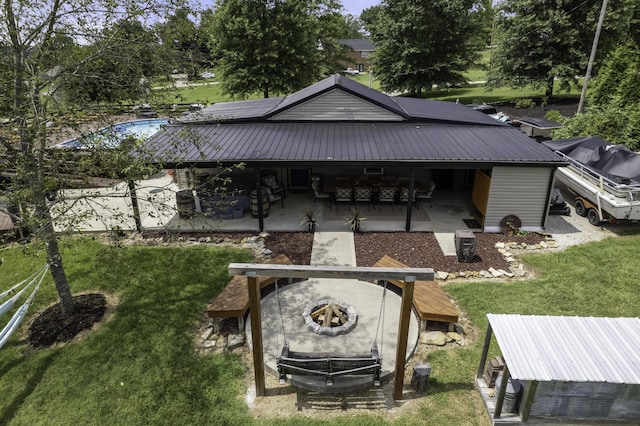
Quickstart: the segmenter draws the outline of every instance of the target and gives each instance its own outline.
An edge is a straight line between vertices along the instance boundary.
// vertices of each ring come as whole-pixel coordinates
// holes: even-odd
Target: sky
[[[359,16],[363,10],[375,5],[379,4],[382,0],[340,0],[345,9],[347,13],[355,16]],[[215,0],[199,0],[203,5],[207,7],[211,7]]]
[[[382,0],[342,0],[342,3],[347,12],[348,13],[355,16],[359,16],[363,10],[375,5],[379,4]]]

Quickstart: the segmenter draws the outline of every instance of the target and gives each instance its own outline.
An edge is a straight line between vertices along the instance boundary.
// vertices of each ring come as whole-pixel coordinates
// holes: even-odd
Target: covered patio
[[[499,232],[502,220],[509,216],[518,216],[525,231],[537,231],[544,227],[556,168],[566,164],[559,156],[513,128],[470,108],[456,103],[388,96],[337,74],[286,97],[219,103],[184,117],[149,139],[145,146],[162,165],[175,170],[176,183],[186,198],[192,191],[194,200],[191,210],[209,217],[221,217],[225,228],[245,225],[253,229],[255,222],[244,218],[249,213],[257,218],[258,231],[276,228],[274,217],[286,210],[288,227],[299,218],[304,208],[301,203],[310,199],[323,206],[320,227],[343,228],[343,212],[351,204],[359,205],[368,219],[364,228],[374,230],[379,221],[388,230],[436,230],[441,219],[445,220],[442,226],[449,227],[445,217],[435,217],[428,209],[440,200],[446,205],[456,199],[455,210],[466,219],[473,215],[483,232]],[[232,170],[229,183],[215,179],[225,168]],[[223,211],[218,207],[225,202],[235,208]],[[242,170],[233,169],[241,163]]]

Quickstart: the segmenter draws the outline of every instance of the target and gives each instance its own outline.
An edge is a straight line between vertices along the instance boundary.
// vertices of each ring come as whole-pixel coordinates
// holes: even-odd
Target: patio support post
[[[255,177],[256,181],[257,204],[258,212],[259,230],[261,233],[264,229],[263,204],[262,201],[262,196],[261,175],[260,177],[261,172],[260,168],[256,167]]]
[[[484,345],[482,351],[481,357],[476,377],[478,379],[482,379],[487,359],[492,336],[492,328],[490,322],[489,322],[487,327],[487,331],[485,337]]]
[[[394,379],[394,391],[393,396],[394,400],[402,400],[404,380],[404,374],[406,359],[406,354],[408,338],[408,332],[410,324],[411,314],[411,308],[413,299],[414,287],[416,278],[413,276],[405,276],[402,292],[402,296],[400,318],[398,329],[398,336],[396,352]]]
[[[134,217],[136,230],[138,232],[142,232],[142,227],[140,215],[140,212],[135,184],[134,180],[128,180],[128,186],[130,193],[130,198],[131,198]]]
[[[260,294],[260,285],[256,272],[246,272],[249,296],[249,306],[251,326],[254,372],[256,391],[257,396],[265,396],[265,374],[263,348],[261,317]]]
[[[413,202],[415,186],[415,171],[412,167],[410,170],[409,190],[407,204],[406,223],[405,228],[408,233],[411,227],[411,219],[413,206]]]

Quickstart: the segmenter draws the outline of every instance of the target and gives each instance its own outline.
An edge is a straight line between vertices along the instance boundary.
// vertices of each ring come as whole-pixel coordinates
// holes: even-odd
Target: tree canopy
[[[374,74],[380,79],[381,89],[389,91],[406,91],[418,95],[424,90],[430,90],[433,85],[451,85],[460,84],[465,81],[462,73],[473,60],[484,41],[480,11],[484,9],[486,2],[475,0],[438,0],[427,2],[416,0],[387,0],[380,5],[363,11],[361,17],[377,48],[372,60]]]
[[[528,85],[545,89],[545,96],[549,99],[553,94],[554,79],[560,79],[562,89],[568,90],[585,72],[602,4],[601,0],[570,0],[552,1],[526,0],[505,0],[500,3],[496,22],[490,79],[491,86],[503,86],[520,87]],[[604,26],[599,45],[599,57],[601,58],[628,33],[638,6],[638,0],[622,0],[618,2],[609,2]]]
[[[640,149],[640,75],[638,71],[640,67],[640,49],[633,39],[626,43],[619,46],[604,62],[598,75],[592,82],[588,97],[588,107],[585,113],[578,114],[573,118],[563,120],[564,127],[553,134],[555,138],[565,138],[591,135],[600,137],[614,144],[623,144],[632,149]]]
[[[339,21],[340,4],[333,0],[221,0],[216,5],[212,19],[208,27],[211,49],[219,59],[219,71],[223,90],[230,95],[243,98],[255,93],[260,93],[265,97],[293,92],[309,85],[330,68],[338,67],[336,58],[340,55],[334,30]]]
[[[139,85],[141,75],[152,72],[147,67],[155,66],[145,55],[152,40],[139,22],[151,16],[166,16],[173,8],[172,0],[151,2],[131,0],[115,2],[108,0],[53,0],[49,1],[7,0],[0,7],[0,44],[3,53],[0,57],[0,93],[3,97],[2,119],[11,124],[0,128],[0,171],[11,176],[11,191],[4,194],[19,208],[19,215],[13,216],[30,230],[33,241],[42,242],[62,306],[68,312],[73,311],[73,302],[54,228],[54,214],[47,200],[47,192],[61,184],[60,167],[69,166],[80,180],[86,172],[106,164],[108,174],[126,179],[142,175],[148,165],[125,150],[98,149],[70,159],[60,150],[51,150],[51,124],[61,129],[67,126],[77,129],[76,122],[68,112],[85,106],[84,100],[113,99]],[[72,91],[76,83],[89,92]]]

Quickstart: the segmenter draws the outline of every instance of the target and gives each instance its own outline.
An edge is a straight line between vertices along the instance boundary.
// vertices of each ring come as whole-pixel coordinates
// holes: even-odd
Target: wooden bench
[[[214,328],[216,333],[218,333],[222,318],[238,318],[238,326],[241,331],[244,327],[244,317],[249,308],[248,280],[246,276],[234,276],[223,290],[207,308],[207,313],[209,317],[214,319]],[[283,253],[273,258],[266,260],[265,263],[276,264],[292,264],[291,260]],[[280,278],[276,277],[266,277],[260,276],[259,279],[260,288],[262,289],[276,282]]]
[[[458,321],[458,310],[441,287],[434,281],[416,281],[414,287],[413,304],[421,319],[421,330],[425,329],[427,320],[451,323],[449,324],[452,325]],[[372,266],[377,267],[409,268],[408,266],[397,260],[389,256],[385,255]],[[390,283],[400,288],[403,288],[404,282],[400,280],[389,280]]]

